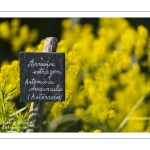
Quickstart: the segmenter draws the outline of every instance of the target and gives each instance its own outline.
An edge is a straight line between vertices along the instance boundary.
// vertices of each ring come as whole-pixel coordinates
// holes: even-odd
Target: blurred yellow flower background
[[[57,47],[57,52],[65,52],[66,56],[66,80],[65,78],[66,86],[66,100],[61,103],[46,103],[44,110],[44,117],[42,130],[47,132],[52,131],[58,132],[61,131],[72,132],[72,131],[81,132],[150,132],[150,126],[149,118],[150,114],[150,97],[149,93],[150,77],[149,75],[150,71],[150,37],[148,29],[142,25],[138,25],[137,29],[133,28],[127,20],[123,18],[100,18],[96,36],[94,33],[92,24],[86,24],[82,25],[78,23],[72,26],[70,19],[64,19],[61,24],[62,28],[61,38]],[[35,46],[32,45],[38,37],[39,32],[36,28],[31,30],[27,25],[20,25],[20,19],[13,19],[10,25],[6,22],[0,23],[0,38],[10,42],[12,47],[13,53],[18,54],[22,45],[24,45],[24,51],[31,52],[42,52],[45,39],[41,39],[41,42]],[[19,86],[20,82],[19,69],[19,60],[15,60],[9,63],[6,60],[1,64],[0,77],[1,84],[5,79],[9,83],[5,90],[8,91],[15,87],[17,87],[11,101],[19,95]],[[49,127],[53,124],[56,125],[58,129],[53,130]],[[61,115],[63,121],[57,121]],[[67,118],[66,114],[70,114],[70,117]]]

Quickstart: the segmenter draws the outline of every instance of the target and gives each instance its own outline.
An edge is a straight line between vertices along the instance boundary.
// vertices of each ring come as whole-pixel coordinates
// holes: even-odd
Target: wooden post
[[[44,106],[45,102],[31,102],[30,110],[29,113],[28,126],[26,132],[39,132],[42,121],[43,115]],[[57,38],[53,37],[48,37],[45,42],[43,52],[56,52],[57,44],[58,41]]]

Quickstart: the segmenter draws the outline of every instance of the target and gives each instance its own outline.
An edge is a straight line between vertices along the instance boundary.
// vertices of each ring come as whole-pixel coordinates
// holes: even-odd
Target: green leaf
[[[16,87],[14,88],[7,93],[6,94],[4,98],[6,100],[10,99],[10,97],[14,94],[12,92],[18,87]]]
[[[15,105],[15,103],[10,109],[9,111],[13,109]]]
[[[21,112],[27,108],[27,106],[24,107],[18,110],[9,116],[11,117],[15,115],[16,115]]]
[[[7,81],[5,79],[4,81],[3,88],[6,86]]]

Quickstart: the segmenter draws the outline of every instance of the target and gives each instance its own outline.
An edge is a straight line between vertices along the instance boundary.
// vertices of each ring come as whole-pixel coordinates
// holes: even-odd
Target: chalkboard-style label
[[[65,53],[45,52],[38,53],[28,52],[21,52],[20,55],[20,92],[21,90],[20,97],[20,101],[23,102],[53,102],[64,101],[65,99]]]

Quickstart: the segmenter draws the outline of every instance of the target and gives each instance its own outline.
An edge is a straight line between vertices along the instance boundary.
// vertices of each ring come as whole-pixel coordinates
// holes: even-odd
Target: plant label
[[[64,101],[65,99],[65,53],[45,52],[38,53],[36,52],[21,52],[20,55],[20,101],[23,102],[53,102]]]

